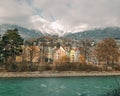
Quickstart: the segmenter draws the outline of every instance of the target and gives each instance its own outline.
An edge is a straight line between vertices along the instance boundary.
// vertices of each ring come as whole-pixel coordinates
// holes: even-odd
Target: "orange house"
[[[39,46],[23,46],[23,52],[20,56],[16,56],[16,62],[20,62],[25,61],[29,62],[30,61],[34,62],[38,62],[38,60],[40,57],[40,50]]]

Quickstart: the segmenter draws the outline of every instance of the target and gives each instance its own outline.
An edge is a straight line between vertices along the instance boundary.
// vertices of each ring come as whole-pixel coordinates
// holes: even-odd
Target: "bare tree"
[[[91,49],[92,45],[91,47],[91,41],[87,39],[85,40],[81,40],[80,43],[81,49],[81,53],[84,57],[86,61],[89,61],[91,54]]]
[[[96,56],[99,62],[101,62],[101,61],[106,63],[107,65],[116,63],[118,61],[120,53],[119,55],[119,49],[114,39],[110,38],[107,38],[98,43],[95,50],[96,52]]]

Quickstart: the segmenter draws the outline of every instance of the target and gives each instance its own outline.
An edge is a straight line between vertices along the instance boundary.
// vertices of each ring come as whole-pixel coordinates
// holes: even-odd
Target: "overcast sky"
[[[1,24],[6,23],[16,24],[28,27],[32,27],[33,25],[32,20],[31,18],[33,17],[38,16],[50,22],[54,22],[56,21],[58,22],[64,26],[74,27],[79,26],[82,28],[88,28],[106,26],[120,26],[120,0],[0,0],[0,22]]]

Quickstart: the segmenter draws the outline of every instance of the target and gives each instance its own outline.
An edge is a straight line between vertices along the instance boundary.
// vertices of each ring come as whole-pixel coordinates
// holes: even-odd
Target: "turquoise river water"
[[[99,96],[105,92],[106,92],[116,87],[117,85],[116,80],[116,78],[119,83],[120,81],[120,76],[114,77],[116,76],[108,76],[106,77],[73,77],[55,78],[0,78],[0,96]]]

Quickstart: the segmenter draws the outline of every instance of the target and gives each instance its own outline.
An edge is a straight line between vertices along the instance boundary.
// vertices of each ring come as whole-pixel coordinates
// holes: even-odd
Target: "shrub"
[[[48,64],[44,64],[46,65],[42,65],[40,66],[39,64],[38,69],[37,71],[45,71],[52,70],[52,67]]]
[[[117,71],[120,71],[120,65],[118,64],[114,64],[114,66],[112,66],[113,69]]]
[[[37,67],[38,68],[36,65],[32,64],[24,63],[26,64],[17,63],[13,63],[15,64],[6,64],[5,69],[7,70],[5,71],[12,72],[20,72],[33,71],[37,71]]]
[[[102,69],[94,65],[82,64],[78,63],[74,63],[67,62],[65,63],[64,63],[60,64],[62,63],[57,63],[55,67],[56,70],[59,71],[101,71]]]
[[[78,68],[77,67],[75,64],[71,63],[65,63],[59,64],[59,62],[56,66],[56,70],[59,71],[74,71]]]

